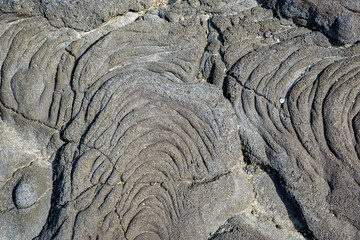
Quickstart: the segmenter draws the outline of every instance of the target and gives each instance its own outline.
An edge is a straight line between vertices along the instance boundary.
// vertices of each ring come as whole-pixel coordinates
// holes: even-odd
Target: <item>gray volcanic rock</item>
[[[123,20],[120,18],[111,25],[100,28],[93,32],[80,34],[70,29],[58,30],[51,27],[45,19],[38,17],[33,17],[22,19],[18,17],[10,17],[0,20],[3,27],[0,32],[1,49],[0,56],[2,76],[0,90],[0,98],[5,107],[10,108],[30,119],[37,120],[51,127],[60,128],[70,120],[71,116],[77,113],[78,102],[82,100],[83,93],[89,86],[95,84],[102,75],[115,75],[125,69],[131,69],[144,68],[167,76],[174,81],[181,82],[195,81],[199,66],[195,59],[201,59],[202,49],[205,44],[206,30],[199,20],[180,24],[176,23],[167,25],[161,22],[156,25],[150,22],[137,23],[118,31],[110,32],[117,28],[128,24],[129,18],[134,20],[140,15],[135,14],[124,16]],[[174,56],[178,56],[182,60],[175,62]],[[186,37],[178,37],[187,32]],[[95,58],[99,62],[94,65]],[[152,33],[157,30],[157,34]]]
[[[132,74],[128,72],[106,79],[99,89],[90,96],[85,96],[81,110],[65,131],[64,135],[68,143],[62,149],[55,173],[55,181],[59,196],[55,200],[56,204],[50,215],[50,221],[38,239],[48,239],[54,237],[61,239],[75,238],[132,239],[143,237],[154,239],[187,239],[192,238],[203,239],[216,231],[217,227],[236,212],[241,211],[251,204],[251,190],[246,174],[241,168],[240,144],[237,132],[235,115],[228,102],[221,98],[220,91],[210,86],[174,84],[159,75],[141,71]],[[79,124],[89,126],[81,131]]]
[[[174,239],[205,238],[215,232],[219,226],[234,214],[248,208],[251,203],[251,188],[246,174],[241,167],[242,158],[237,130],[237,118],[230,104],[216,87],[196,82],[202,52],[206,44],[206,21],[195,18],[177,23],[167,23],[160,18],[147,16],[131,24],[140,14],[130,14],[90,32],[84,33],[68,29],[54,29],[45,18],[37,17],[22,18],[14,15],[2,15],[1,88],[1,109],[22,119],[52,130],[57,138],[61,137],[65,144],[55,145],[58,150],[53,161],[53,181],[34,181],[29,167],[23,170],[24,179],[12,175],[6,180],[1,196],[14,196],[6,200],[10,205],[2,209],[3,222],[15,214],[10,206],[15,206],[20,212],[37,205],[45,182],[54,186],[51,203],[49,197],[41,209],[47,213],[51,205],[49,217],[43,212],[34,215],[41,218],[38,226],[28,230],[31,219],[22,224],[17,220],[2,232],[0,237],[6,239],[13,234],[19,239],[68,239],[73,238],[132,239],[143,237],[154,239]],[[8,174],[18,167],[11,159],[18,156],[1,158],[9,167],[3,174]],[[51,134],[47,134],[49,144],[43,147],[46,153],[53,149]],[[37,192],[37,183],[42,189]]]
[[[18,1],[1,0],[0,9],[0,239],[258,239],[295,240],[360,239],[360,106],[359,95],[360,45],[356,43],[359,6],[355,1],[337,1],[322,3],[315,1],[266,1],[267,6],[278,11],[277,17],[271,9],[259,7],[261,0],[220,0],[68,1]],[[351,45],[334,44],[333,39]],[[294,18],[294,22],[278,15]]]
[[[150,10],[151,13],[159,15],[162,18],[168,21],[173,22],[179,21],[191,18],[195,16],[201,16],[209,18],[213,14],[220,14],[226,16],[232,15],[257,6],[257,2],[253,0],[179,0],[175,1],[169,1],[169,4],[160,9]]]
[[[66,54],[65,46],[75,39],[73,31],[68,31],[60,32],[50,27],[46,19],[39,17],[31,17],[23,19],[15,16],[7,17],[4,14],[0,19],[1,24],[0,49],[1,75],[0,98],[2,103],[5,107],[10,108],[28,118],[40,121],[45,124],[52,127],[59,127],[70,119],[70,114],[71,101],[73,93],[69,85],[69,76],[71,69],[69,66],[74,60]]]
[[[293,18],[295,22],[305,26],[322,30],[328,35],[341,43],[346,44],[353,43],[360,40],[360,4],[358,1],[346,0],[324,1],[318,0],[272,0],[268,1],[263,1],[265,5],[273,8],[281,14],[289,18]]]
[[[278,178],[274,174],[263,171],[255,165],[247,165],[245,169],[249,175],[249,179],[253,186],[254,196],[251,211],[245,211],[227,220],[210,239],[248,239],[250,240],[257,239],[261,240],[266,239],[289,240],[287,239],[297,240],[312,239],[307,233],[306,225],[301,212],[298,207],[287,194],[281,185]]]
[[[30,15],[34,16],[37,15],[41,15],[41,1],[39,0],[0,0],[0,14],[7,13],[15,13],[19,15],[26,16]]]
[[[359,87],[358,68],[359,60],[357,56],[360,49],[358,45],[348,48],[333,48],[325,36],[318,33],[277,22],[272,18],[264,19],[265,14],[253,10],[247,15],[234,16],[230,21],[221,17],[213,19],[213,24],[221,35],[222,45],[218,50],[223,56],[228,73],[225,83],[226,94],[233,104],[241,123],[240,135],[242,139],[243,148],[251,162],[278,173],[284,182],[284,187],[296,200],[301,208],[309,228],[317,239],[359,239],[359,232],[359,191],[359,173],[360,167],[356,150],[353,143],[355,142],[352,125],[359,111],[358,100]],[[248,35],[243,35],[244,40],[228,33],[245,31]],[[248,18],[253,18],[253,26],[248,30]],[[271,39],[264,35],[268,30],[272,33]],[[242,46],[233,47],[240,40]],[[237,58],[228,57],[228,51]],[[237,52],[230,52],[230,48]]]
[[[131,11],[135,12],[139,11],[146,10],[153,6],[159,0],[137,0],[133,1],[121,0],[104,0],[100,1],[86,0],[0,0],[0,13],[15,13],[18,15],[43,16],[47,18],[51,25],[59,28],[62,27],[67,27],[84,31],[89,31],[99,26],[113,17],[119,16]]]
[[[0,144],[1,148],[0,155],[0,231],[0,239],[13,239],[17,240],[28,239],[32,239],[38,235],[46,222],[48,213],[51,205],[52,184],[52,162],[54,158],[54,154],[59,146],[48,147],[48,151],[43,151],[49,143],[52,135],[56,133],[54,130],[33,123],[29,123],[20,117],[11,113],[1,108],[0,133]]]
[[[116,16],[122,15],[130,11],[141,11],[150,8],[155,2],[155,0],[137,0],[133,1],[121,0],[104,0],[100,1],[86,0],[75,0],[71,1],[57,0],[41,0],[41,6],[45,16],[53,26],[60,27],[65,26],[79,30],[88,31],[94,28]]]

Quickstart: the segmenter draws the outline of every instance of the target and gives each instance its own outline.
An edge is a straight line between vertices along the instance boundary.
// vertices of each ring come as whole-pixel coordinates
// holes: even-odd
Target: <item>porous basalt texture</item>
[[[360,129],[359,78],[360,48],[350,31],[356,32],[357,5],[349,1],[333,1],[338,8],[327,11],[328,3],[321,5],[311,1],[267,1],[266,6],[276,10],[261,7],[261,1],[245,0],[195,0],[113,1],[4,1],[0,2],[0,166],[0,239],[272,239],[276,240],[341,239],[360,239],[359,184]],[[318,18],[312,19],[311,8]]]

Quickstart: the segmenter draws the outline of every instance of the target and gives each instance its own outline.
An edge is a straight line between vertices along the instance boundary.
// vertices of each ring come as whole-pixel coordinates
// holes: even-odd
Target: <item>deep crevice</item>
[[[314,240],[316,239],[310,229],[306,221],[301,208],[295,197],[289,191],[284,188],[286,185],[286,181],[282,177],[277,170],[270,166],[271,165],[262,164],[258,161],[256,161],[257,157],[250,152],[252,151],[246,143],[246,139],[245,139],[240,136],[241,144],[241,150],[243,154],[244,158],[244,162],[247,164],[245,168],[249,166],[253,167],[253,166],[257,167],[268,174],[271,179],[272,180],[279,198],[280,197],[286,208],[289,218],[292,222],[296,230],[301,234],[308,240]]]

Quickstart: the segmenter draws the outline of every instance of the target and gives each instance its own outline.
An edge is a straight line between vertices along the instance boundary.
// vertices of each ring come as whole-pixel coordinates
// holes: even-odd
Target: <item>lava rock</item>
[[[290,18],[294,19],[295,22],[301,25],[320,30],[327,34],[330,37],[342,44],[350,44],[360,40],[360,18],[359,14],[360,10],[360,4],[356,1],[345,1],[339,0],[333,1],[307,0],[272,0],[268,1],[264,1],[264,6],[271,7],[281,15]]]
[[[360,238],[359,199],[360,114],[359,93],[360,46],[357,42],[359,4],[354,1],[320,1],[190,0],[49,1],[0,0],[0,239],[7,239],[168,239],[317,239],[321,240],[338,239],[352,240]]]
[[[233,104],[240,119],[240,135],[250,162],[277,171],[286,189],[299,205],[310,230],[317,239],[357,239],[359,235],[359,214],[356,207],[360,190],[358,185],[360,168],[354,141],[352,124],[359,110],[357,106],[359,89],[358,56],[360,49],[358,44],[348,48],[332,47],[322,43],[319,34],[295,26],[281,24],[278,41],[274,39],[270,41],[259,38],[256,45],[252,39],[250,44],[237,49],[238,61],[229,60],[229,75],[225,82],[226,94]],[[228,49],[228,42],[233,42],[226,39],[223,49]],[[250,30],[252,36],[260,35]],[[229,24],[229,28],[236,27]],[[240,29],[245,28],[239,24]]]
[[[17,15],[34,16],[45,16],[52,26],[60,28],[61,27],[67,27],[83,31],[89,31],[100,26],[100,25],[114,17],[123,15],[130,11],[135,12],[146,10],[151,8],[157,1],[153,0],[138,0],[134,1],[120,0],[105,0],[101,1],[85,0],[72,0],[68,1],[60,0],[2,0],[0,3],[0,13],[16,13]]]

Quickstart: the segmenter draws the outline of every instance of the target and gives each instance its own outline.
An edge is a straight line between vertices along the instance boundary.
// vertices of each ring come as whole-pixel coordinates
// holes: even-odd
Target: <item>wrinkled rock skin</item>
[[[229,239],[303,240],[308,239],[331,240],[335,239],[360,240],[360,54],[358,18],[359,6],[355,1],[335,1],[331,3],[318,1],[192,0],[83,1],[59,0],[0,0],[0,240],[97,239]]]

